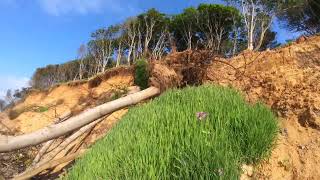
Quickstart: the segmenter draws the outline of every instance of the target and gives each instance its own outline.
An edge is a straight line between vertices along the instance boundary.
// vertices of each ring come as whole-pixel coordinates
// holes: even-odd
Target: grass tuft
[[[211,86],[202,86],[197,88],[193,87],[182,90],[171,90],[148,104],[133,108],[129,112],[104,139],[98,142],[82,159],[78,160],[66,178],[71,179],[237,179],[241,176],[241,164],[257,163],[270,155],[278,129],[276,118],[270,110],[261,104],[251,105],[247,104],[238,92],[230,88]]]

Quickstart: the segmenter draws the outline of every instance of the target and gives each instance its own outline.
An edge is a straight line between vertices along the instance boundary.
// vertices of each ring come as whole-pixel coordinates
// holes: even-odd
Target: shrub
[[[241,172],[240,167],[245,163],[256,163],[269,156],[278,130],[276,118],[271,111],[262,104],[251,105],[247,104],[237,91],[227,88],[212,86],[201,86],[197,88],[193,87],[182,90],[174,90],[167,92],[150,103],[132,109],[103,140],[98,142],[82,159],[78,160],[68,175],[67,179],[239,179]]]
[[[44,106],[40,106],[38,107],[33,111],[41,113],[45,112],[49,110],[49,107]]]
[[[148,68],[148,64],[146,60],[138,60],[135,65],[135,72],[134,83],[140,87],[141,89],[145,89],[148,88],[149,72]]]

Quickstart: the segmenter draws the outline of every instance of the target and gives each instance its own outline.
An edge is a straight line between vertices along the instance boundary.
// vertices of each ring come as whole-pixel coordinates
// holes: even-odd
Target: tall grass
[[[172,90],[149,103],[140,107],[133,108],[105,138],[97,143],[82,159],[78,160],[68,175],[66,179],[238,179],[241,173],[240,166],[244,163],[256,163],[269,155],[275,139],[277,130],[277,122],[271,111],[261,104],[251,105],[247,104],[241,96],[234,90],[227,88],[212,86],[203,86],[196,88],[187,88],[183,90]],[[196,115],[197,112],[207,112],[206,118],[199,120]]]

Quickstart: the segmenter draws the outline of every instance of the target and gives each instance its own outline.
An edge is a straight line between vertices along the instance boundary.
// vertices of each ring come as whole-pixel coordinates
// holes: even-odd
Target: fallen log
[[[66,139],[55,149],[51,152],[42,160],[40,162],[38,166],[39,166],[50,161],[51,160],[60,152],[64,150],[65,150],[65,148],[75,140],[86,132],[92,129],[97,124],[103,120],[105,118],[101,118],[83,127]]]
[[[50,163],[50,161],[54,159],[56,155],[62,151],[68,151],[68,149],[66,149],[68,145],[72,144],[72,142],[82,135],[88,131],[91,131],[92,128],[95,128],[93,127],[104,119],[105,118],[101,118],[83,127],[69,137],[61,143],[58,147],[48,154],[42,159],[40,161],[38,164],[35,164],[26,171],[19,175],[17,176],[23,176],[23,175],[33,171],[39,167],[43,166],[45,164]],[[62,153],[65,154],[66,152]],[[71,149],[73,147],[72,145]]]
[[[35,158],[32,164],[34,165],[39,162],[39,161],[41,158],[46,152],[52,144],[54,141],[55,140],[51,140],[47,142],[42,146],[42,147]],[[71,111],[70,111],[66,112],[66,113],[62,115],[58,118],[53,121],[53,124],[60,123],[58,122],[64,121],[71,117],[72,114]]]
[[[108,114],[128,106],[136,104],[142,101],[150,98],[160,94],[160,90],[155,87],[151,87],[145,90],[123,97],[118,99],[99,106],[89,110],[77,116],[73,117],[68,120],[58,124],[52,125],[31,133],[18,136],[0,136],[0,152],[7,152],[42,143],[59,137],[73,131],[78,129]]]

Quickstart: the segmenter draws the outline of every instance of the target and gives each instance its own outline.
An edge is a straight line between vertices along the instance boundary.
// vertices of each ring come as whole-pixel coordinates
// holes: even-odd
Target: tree
[[[8,89],[6,93],[5,99],[7,103],[8,102],[9,104],[13,103],[14,98],[13,97],[12,90],[10,89]]]
[[[131,59],[135,60],[135,53],[137,44],[137,39],[139,31],[138,30],[139,26],[138,25],[139,22],[138,22],[137,18],[128,18],[124,24],[124,33],[125,39],[124,37],[127,47],[127,63],[130,67],[131,61]]]
[[[281,3],[280,10],[278,14],[278,17],[281,21],[286,22],[286,26],[289,30],[297,32],[302,32],[308,35],[312,35],[320,32],[320,2],[317,0],[300,0],[292,1],[286,0]]]
[[[92,39],[88,44],[89,53],[95,58],[97,67],[96,68],[96,73],[105,71],[108,64],[114,52],[114,42],[115,40],[118,36],[118,27],[116,26],[111,26],[106,29],[102,28],[97,30],[91,35]]]
[[[265,37],[266,32],[270,29],[278,8],[279,2],[275,0],[224,0],[228,3],[233,5],[241,10],[244,22],[247,33],[247,50],[256,50],[260,49],[262,43]]]
[[[77,53],[78,54],[79,64],[79,79],[82,80],[83,78],[84,73],[85,69],[84,60],[86,58],[87,54],[87,49],[85,45],[83,44],[81,45],[80,46]]]
[[[5,109],[6,105],[6,101],[2,99],[0,99],[0,112],[1,112]]]
[[[144,56],[148,56],[149,51],[150,47],[150,44],[152,40],[154,42],[153,47],[155,46],[157,42],[156,38],[161,36],[161,31],[164,26],[166,22],[166,19],[165,14],[161,13],[155,9],[153,8],[142,14],[138,15],[138,19],[140,26],[139,25],[140,29],[139,28],[140,33],[140,37],[138,38],[142,38],[143,53]]]
[[[178,45],[179,49],[186,49],[191,50],[193,46],[192,47],[193,40],[195,37],[197,31],[197,27],[195,23],[197,19],[198,15],[198,13],[197,9],[196,9],[192,7],[184,9],[183,13],[173,16],[171,22],[171,31],[173,32],[175,39],[182,39],[183,41],[184,42],[179,41]]]
[[[197,17],[197,23],[199,30],[197,34],[201,43],[203,44],[206,49],[212,50],[220,54],[222,42],[228,39],[233,27],[234,23],[232,17],[239,15],[238,10],[234,8],[221,5],[211,4],[200,4],[197,9],[199,14]]]

